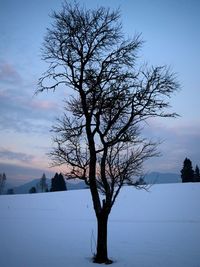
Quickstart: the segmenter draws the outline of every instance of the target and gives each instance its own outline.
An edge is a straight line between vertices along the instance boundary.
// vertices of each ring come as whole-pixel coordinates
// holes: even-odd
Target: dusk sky
[[[55,122],[55,118],[63,114],[63,99],[68,97],[68,89],[34,95],[37,88],[38,79],[48,67],[41,59],[41,48],[46,29],[51,23],[50,14],[52,10],[60,10],[62,1],[56,0],[0,0],[0,6],[0,131],[0,173],[5,172],[9,181],[18,183],[41,177],[44,170],[49,176],[49,166],[51,161],[46,154],[51,149],[52,145],[50,129]],[[177,74],[177,78],[181,86],[181,90],[171,97],[171,110],[176,112],[181,116],[175,119],[155,119],[150,121],[143,133],[151,137],[163,140],[159,148],[162,154],[160,158],[153,159],[145,163],[145,171],[180,172],[184,158],[189,157],[192,161],[195,168],[196,163],[200,166],[200,41],[200,0],[194,0],[104,0],[80,0],[79,3],[84,5],[88,8],[103,6],[114,8],[120,7],[124,32],[130,37],[140,32],[145,42],[140,52],[140,59],[151,65],[168,65]]]

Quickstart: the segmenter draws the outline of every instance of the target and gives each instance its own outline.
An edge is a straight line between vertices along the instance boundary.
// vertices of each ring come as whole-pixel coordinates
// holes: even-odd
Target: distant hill
[[[36,187],[37,190],[37,184],[39,183],[40,179],[35,179],[29,182],[14,188],[14,193],[17,194],[24,194],[29,193],[29,191],[32,187]],[[85,183],[85,182],[80,181],[82,182],[74,183],[66,182],[67,190],[71,190],[86,189],[87,187]],[[51,179],[47,179],[48,189],[50,189],[51,185]]]
[[[52,171],[50,171],[34,168],[19,166],[11,164],[0,163],[0,170],[5,173],[7,178],[5,186],[4,193],[6,194],[8,189],[14,189],[14,193],[19,194],[29,193],[30,188],[37,185],[39,181],[38,177],[41,177],[45,171],[46,177],[52,177],[56,174]],[[151,184],[176,183],[182,182],[179,174],[172,173],[168,173],[150,172],[152,173],[147,174],[144,179],[146,183]],[[67,182],[67,186],[68,190],[73,190],[86,188],[86,184],[82,181],[78,183],[74,183],[70,181],[71,182]],[[16,185],[22,182],[22,178],[23,176],[23,180],[27,178],[32,177],[33,180],[22,185],[18,186]],[[51,184],[51,180],[47,179],[48,184],[48,188],[50,188]]]
[[[148,174],[144,177],[145,182],[148,184],[158,184],[175,183],[180,183],[181,181],[180,175],[179,174],[171,173],[162,173],[156,172],[152,172]]]
[[[14,188],[14,193],[17,194],[24,194],[29,193],[29,190],[33,187],[35,187],[37,190],[37,184],[39,183],[40,179],[35,179],[29,182]],[[51,180],[49,179],[47,179],[48,189],[50,186]]]
[[[88,187],[85,183],[84,181],[80,181],[82,182],[74,183],[66,182],[67,188],[69,190],[76,190],[83,189],[87,189]]]
[[[9,183],[10,183],[9,189],[10,187],[12,188],[17,186],[29,178],[36,179],[39,177],[41,177],[44,172],[46,175],[46,177],[53,177],[55,174],[56,173],[50,170],[46,170],[35,168],[20,166],[13,164],[0,163],[0,172],[6,174],[6,178],[7,178],[6,184]]]
[[[152,172],[146,175],[145,174],[144,181],[148,184],[157,184],[176,183],[180,183],[181,181],[180,175],[173,173],[166,173]],[[37,184],[39,183],[40,179],[35,179],[31,181],[22,185],[15,187],[14,188],[11,184],[7,184],[5,190],[5,194],[7,191],[7,189],[12,188],[14,189],[14,193],[17,194],[24,194],[29,193],[29,191],[32,187],[36,187],[37,190]],[[85,183],[86,182],[80,181],[82,182],[67,182],[69,181],[66,182],[67,190],[73,190],[84,189],[88,188]],[[51,185],[51,179],[47,179],[48,189],[50,189]]]

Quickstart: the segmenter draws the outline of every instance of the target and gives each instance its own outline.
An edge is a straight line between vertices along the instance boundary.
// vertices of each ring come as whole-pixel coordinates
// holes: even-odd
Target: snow
[[[149,192],[128,187],[123,188],[110,215],[108,237],[109,256],[114,262],[112,266],[119,267],[187,267],[200,267],[200,255],[199,251],[200,243],[200,184],[169,184],[152,186]],[[95,249],[96,229],[96,223],[89,189],[63,192],[19,195],[0,196],[0,267],[73,267],[78,266],[82,267],[99,266],[91,262],[91,256]]]

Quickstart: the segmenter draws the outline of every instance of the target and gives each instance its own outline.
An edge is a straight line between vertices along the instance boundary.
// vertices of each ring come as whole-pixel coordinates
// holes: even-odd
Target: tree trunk
[[[108,214],[104,212],[102,212],[97,218],[97,224],[98,228],[97,237],[97,252],[94,258],[94,262],[96,263],[100,263],[111,264],[112,262],[112,261],[108,259],[107,244],[107,232],[108,218]]]

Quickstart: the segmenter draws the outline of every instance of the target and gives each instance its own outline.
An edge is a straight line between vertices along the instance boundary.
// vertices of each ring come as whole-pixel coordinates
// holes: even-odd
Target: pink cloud
[[[31,163],[34,158],[34,157],[35,156],[31,155],[25,153],[13,151],[8,149],[0,148],[0,160],[15,161],[17,161],[25,163]]]
[[[39,101],[35,101],[31,103],[31,106],[34,108],[44,110],[48,110],[57,109],[57,104],[55,102],[46,100],[39,100],[41,101],[37,100]]]
[[[19,82],[21,81],[21,77],[17,71],[12,64],[11,64],[7,62],[0,62],[0,80],[6,82],[12,83]]]

